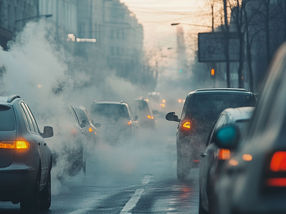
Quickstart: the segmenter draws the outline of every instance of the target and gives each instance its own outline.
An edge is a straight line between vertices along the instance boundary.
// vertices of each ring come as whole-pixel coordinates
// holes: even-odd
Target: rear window
[[[149,109],[148,104],[147,105],[146,101],[140,101],[142,100],[138,101],[137,100],[136,108],[137,106],[137,111],[140,112],[144,113],[149,114],[151,113]]]
[[[94,104],[92,108],[92,113],[95,114],[96,117],[103,117],[112,119],[116,120],[123,119],[130,119],[128,110],[126,106],[127,105],[117,104]]]
[[[233,108],[251,106],[255,106],[255,97],[251,95],[247,94],[237,93],[229,93],[219,94],[209,93],[207,94],[196,94],[192,96],[188,102],[186,116],[198,120],[207,121],[205,122],[214,123],[217,118],[222,111],[227,108]]]
[[[0,105],[0,131],[11,131],[15,130],[16,126],[15,114],[13,109],[9,106],[4,105]]]

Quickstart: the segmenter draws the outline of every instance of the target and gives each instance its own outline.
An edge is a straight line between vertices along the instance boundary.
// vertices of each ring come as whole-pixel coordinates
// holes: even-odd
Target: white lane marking
[[[144,185],[148,185],[146,184],[150,183],[151,180],[153,176],[149,175],[146,175],[142,180],[142,184]]]
[[[144,191],[144,189],[137,189],[133,195],[130,199],[125,205],[121,211],[120,214],[127,214],[131,213],[130,211],[135,207],[142,195]]]
[[[120,214],[132,214],[131,210],[134,208],[140,199],[143,193],[144,193],[144,189],[140,188],[139,190],[138,188],[129,200],[125,205],[121,211]],[[142,180],[142,184],[145,185],[146,185],[151,181],[152,177],[151,175],[146,175],[148,176],[144,176],[144,178]]]

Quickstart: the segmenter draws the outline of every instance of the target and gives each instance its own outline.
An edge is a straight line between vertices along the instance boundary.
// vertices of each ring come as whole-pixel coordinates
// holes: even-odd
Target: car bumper
[[[27,192],[32,188],[35,183],[37,174],[36,170],[26,165],[17,164],[13,164],[8,167],[2,168],[0,168],[0,200],[3,201],[13,201],[17,202],[19,201],[26,196]]]

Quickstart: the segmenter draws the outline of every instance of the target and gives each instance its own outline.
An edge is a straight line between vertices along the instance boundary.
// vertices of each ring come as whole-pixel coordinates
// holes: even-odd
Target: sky
[[[131,11],[135,13],[138,19],[144,26],[145,39],[144,43],[146,48],[161,48],[163,47],[167,48],[171,47],[175,45],[176,37],[176,27],[170,25],[171,23],[180,22],[185,31],[191,39],[195,40],[197,32],[205,32],[210,30],[211,20],[211,11],[210,6],[208,0],[120,0],[123,2],[129,7]],[[195,25],[204,25],[209,27],[200,27]]]

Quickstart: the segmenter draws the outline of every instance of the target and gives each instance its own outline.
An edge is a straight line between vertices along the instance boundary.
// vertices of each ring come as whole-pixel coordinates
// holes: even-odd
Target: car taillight
[[[153,118],[155,117],[151,115],[147,115],[147,118],[151,120],[155,119]]]
[[[192,128],[192,122],[190,120],[186,120],[182,122],[181,125],[181,130],[184,131],[190,131]]]
[[[93,131],[92,127],[89,127],[88,131],[91,133],[92,131],[93,133]]]
[[[221,160],[229,160],[231,156],[231,151],[228,149],[219,149],[218,154],[218,159]]]
[[[279,172],[284,171],[285,173],[286,169],[286,151],[279,151],[274,153],[271,159],[270,166],[270,170],[273,172]]]
[[[16,141],[6,141],[8,142],[4,141],[0,142],[0,149],[8,149],[21,150],[25,150],[29,149],[30,145],[29,142],[22,140],[18,140]]]
[[[270,161],[268,168],[267,172],[268,170],[266,181],[266,186],[269,187],[279,188],[280,187],[286,187],[286,151],[277,151],[271,156]]]

